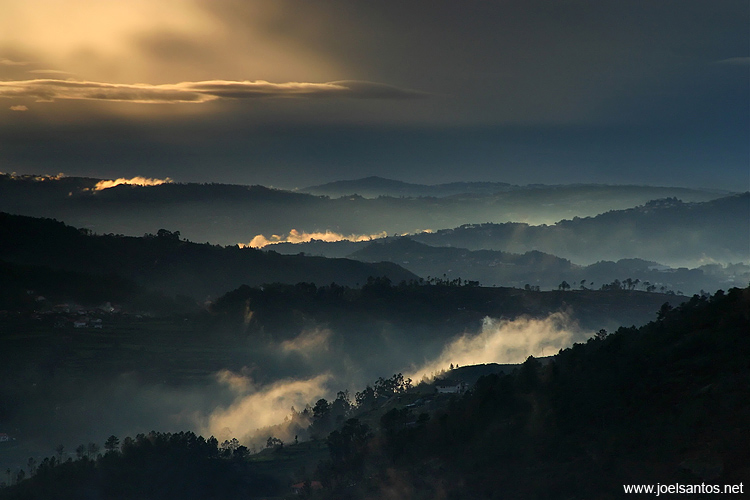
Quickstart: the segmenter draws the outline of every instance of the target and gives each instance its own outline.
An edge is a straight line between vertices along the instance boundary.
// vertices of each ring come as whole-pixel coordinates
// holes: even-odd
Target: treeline
[[[317,324],[327,324],[335,331],[362,331],[385,322],[410,328],[410,336],[417,338],[423,335],[433,339],[443,335],[454,335],[456,328],[479,328],[484,316],[514,318],[520,316],[544,317],[555,311],[571,309],[584,328],[615,327],[622,324],[644,324],[664,301],[665,295],[634,292],[625,294],[606,291],[573,294],[555,291],[535,293],[531,290],[495,287],[479,287],[476,282],[457,279],[402,280],[399,284],[387,278],[368,278],[358,289],[334,283],[318,286],[312,283],[284,284],[267,284],[260,287],[242,286],[213,301],[211,311],[215,316],[251,334],[273,331],[277,335],[296,335],[302,328]]]
[[[152,432],[124,439],[121,445],[116,437],[109,438],[104,454],[97,454],[98,446],[79,447],[77,459],[62,460],[62,447],[58,447],[58,455],[44,459],[37,465],[29,464],[30,476],[13,485],[0,490],[0,498],[7,500],[32,500],[45,499],[74,500],[102,498],[108,499],[135,500],[218,500],[245,499],[251,496],[275,495],[280,487],[274,478],[256,472],[251,463],[246,461],[247,449],[243,447],[220,447],[216,438],[206,439],[191,432],[169,433]]]

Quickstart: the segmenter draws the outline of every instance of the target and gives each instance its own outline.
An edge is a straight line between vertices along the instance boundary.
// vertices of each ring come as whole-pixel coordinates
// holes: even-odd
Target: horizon
[[[64,171],[73,176],[173,178],[185,182],[211,182],[281,186],[287,189],[373,175],[415,183],[491,181],[525,184],[601,183],[692,187],[731,190],[750,185],[750,79],[747,71],[750,66],[750,4],[740,1],[689,0],[639,4],[585,0],[559,5],[540,0],[503,2],[429,0],[368,2],[360,0],[333,0],[324,3],[215,0],[132,1],[125,4],[82,0],[73,5],[52,0],[0,1],[6,15],[0,21],[0,150],[4,151],[2,169],[23,173]]]
[[[77,175],[60,172],[56,174],[35,172],[24,173],[0,171],[0,176],[7,176],[13,178],[32,178],[50,180],[58,180],[62,178],[76,179],[92,179],[114,183],[96,189],[101,190],[124,184],[142,187],[150,187],[165,184],[187,185],[192,184],[214,184],[238,186],[256,186],[283,191],[294,192],[305,194],[304,190],[328,186],[340,183],[353,183],[371,180],[386,181],[406,185],[425,187],[436,187],[454,184],[505,184],[509,186],[522,188],[545,187],[601,186],[624,187],[669,188],[692,190],[732,195],[745,193],[750,190],[750,186],[741,190],[701,186],[695,186],[675,184],[662,184],[602,182],[535,183],[517,184],[499,180],[454,180],[442,182],[415,182],[398,179],[394,177],[385,177],[377,175],[369,175],[353,178],[339,178],[309,185],[292,187],[258,183],[222,182],[207,180],[184,180],[167,177],[162,179],[136,175],[129,178],[120,176],[105,177],[90,175]]]

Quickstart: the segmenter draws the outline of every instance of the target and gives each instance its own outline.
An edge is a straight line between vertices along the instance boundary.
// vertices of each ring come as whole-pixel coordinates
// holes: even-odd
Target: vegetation
[[[320,399],[311,410],[311,426],[320,430],[333,429],[325,440],[330,456],[313,472],[301,473],[307,497],[355,499],[395,493],[399,498],[619,498],[623,483],[737,484],[747,478],[750,453],[747,429],[750,414],[746,388],[750,382],[750,288],[734,289],[709,296],[695,296],[676,308],[664,303],[656,320],[640,328],[620,328],[611,334],[602,329],[587,342],[576,345],[543,362],[532,357],[511,373],[483,375],[466,394],[442,397],[442,403],[421,409],[398,398],[424,391],[397,374],[359,392],[353,404],[342,391],[332,403]],[[152,433],[119,442],[113,435],[106,443],[103,456],[81,446],[78,460],[59,463],[62,452],[29,469],[30,478],[0,492],[0,498],[83,498],[90,494],[108,498],[235,498],[286,493],[288,487],[260,472],[259,464],[239,443],[219,445],[189,433],[169,434]],[[287,449],[304,448],[302,443],[287,446],[271,436],[268,458],[273,462],[283,460]]]
[[[105,442],[105,454],[98,454],[96,445],[89,445],[90,453],[81,452],[76,460],[61,461],[62,449],[58,456],[46,458],[32,471],[32,475],[26,480],[19,479],[14,486],[0,490],[0,498],[11,500],[33,500],[45,498],[80,500],[86,498],[176,500],[246,499],[250,495],[269,495],[280,490],[274,478],[258,473],[246,459],[247,449],[242,446],[222,449],[215,438],[205,439],[190,432],[170,433],[151,432],[124,439],[121,445],[114,435]]]
[[[25,217],[0,213],[0,258],[10,263],[27,266],[46,266],[57,271],[83,273],[104,276],[119,276],[120,281],[131,280],[147,289],[172,295],[183,294],[202,300],[209,295],[216,296],[243,284],[258,285],[270,282],[296,283],[302,278],[323,283],[335,281],[353,286],[364,282],[368,276],[387,276],[396,281],[412,279],[417,277],[392,263],[367,264],[350,260],[284,255],[236,246],[223,247],[216,245],[194,243],[181,239],[178,231],[173,232],[165,229],[140,237],[128,237],[114,234],[96,235],[85,229],[77,229],[54,220]]]
[[[531,357],[510,375],[482,376],[470,392],[429,415],[418,418],[407,408],[393,409],[381,416],[381,433],[362,454],[367,480],[354,484],[342,480],[342,474],[323,468],[331,476],[327,498],[365,498],[377,491],[399,491],[402,498],[620,498],[622,483],[738,484],[747,478],[750,450],[747,425],[750,409],[745,388],[750,381],[750,289],[735,289],[709,297],[696,296],[675,309],[665,304],[657,320],[641,328],[621,328],[611,334],[601,331],[587,342],[562,351],[546,364]]]

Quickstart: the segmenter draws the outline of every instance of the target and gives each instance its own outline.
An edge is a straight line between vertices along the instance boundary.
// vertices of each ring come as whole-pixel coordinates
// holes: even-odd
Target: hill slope
[[[179,228],[183,236],[193,241],[207,241],[224,245],[250,242],[255,236],[288,235],[292,229],[304,233],[333,232],[345,236],[413,233],[420,230],[450,228],[480,222],[504,223],[511,221],[537,224],[557,222],[562,219],[597,215],[608,210],[629,208],[652,199],[677,196],[686,201],[706,201],[721,196],[715,192],[662,187],[583,185],[534,187],[502,192],[457,195],[440,198],[399,198],[383,197],[368,199],[356,195],[333,199],[321,196],[271,189],[261,186],[243,186],[219,184],[186,184],[168,183],[152,186],[119,185],[108,189],[96,189],[97,179],[69,178],[40,180],[36,177],[14,177],[0,174],[0,211],[38,217],[52,217],[78,227],[84,227],[100,233],[119,233],[137,237],[162,227]]]
[[[180,233],[161,230],[155,235],[140,237],[128,237],[116,235],[94,235],[53,220],[31,218],[0,213],[0,259],[16,264],[48,266],[56,270],[83,272],[103,275],[116,274],[134,281],[144,286],[171,294],[183,294],[202,299],[207,295],[215,296],[244,284],[253,285],[275,282],[296,283],[301,281],[323,283],[336,282],[352,286],[365,282],[369,276],[386,276],[395,281],[415,279],[415,275],[392,263],[370,264],[344,259],[327,259],[320,257],[288,256],[247,248],[214,246],[207,244],[198,244],[180,239]]]
[[[612,211],[595,216],[562,221],[550,226],[545,225],[535,226],[519,223],[497,224],[472,224],[433,233],[414,234],[413,238],[417,241],[436,246],[455,246],[473,250],[490,249],[521,253],[533,250],[551,253],[581,264],[604,260],[617,260],[625,258],[643,258],[672,266],[697,265],[715,262],[750,262],[750,192],[701,203],[687,203],[674,199],[656,200],[634,208]]]

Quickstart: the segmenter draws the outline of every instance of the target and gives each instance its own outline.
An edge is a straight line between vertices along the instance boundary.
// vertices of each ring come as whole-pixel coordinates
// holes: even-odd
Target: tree
[[[572,287],[566,282],[568,281],[563,281],[558,285],[558,289],[564,291],[569,289]]]
[[[367,425],[361,423],[356,419],[348,419],[340,431],[335,431],[330,434],[327,439],[327,443],[334,468],[342,475],[350,475],[357,477],[361,475],[367,445],[372,435]]]
[[[324,435],[330,430],[331,424],[331,404],[325,399],[321,398],[316,403],[312,410],[313,416],[311,427],[312,434],[320,435]]]
[[[167,240],[179,241],[180,236],[180,232],[178,231],[173,232],[165,229],[159,229],[157,232],[157,238],[161,238]]]
[[[330,412],[332,417],[336,423],[342,423],[350,413],[352,408],[352,404],[350,400],[348,391],[339,391],[335,400],[331,404]]]
[[[355,401],[359,409],[370,409],[376,402],[376,398],[374,389],[368,385],[364,390],[355,394]]]
[[[119,440],[116,436],[112,435],[105,441],[104,447],[107,452],[108,453],[112,453],[118,451],[119,447]]]
[[[92,457],[95,458],[99,450],[99,446],[96,443],[90,442],[87,447],[87,454],[90,459]]]
[[[61,444],[59,444],[55,449],[55,451],[58,457],[58,461],[62,461],[62,457],[64,452],[64,446]]]
[[[657,314],[657,320],[659,321],[663,321],[673,308],[672,307],[668,302],[665,302],[660,308],[660,309]]]
[[[86,454],[86,446],[82,444],[80,444],[76,449],[76,456],[78,460],[82,459]]]

